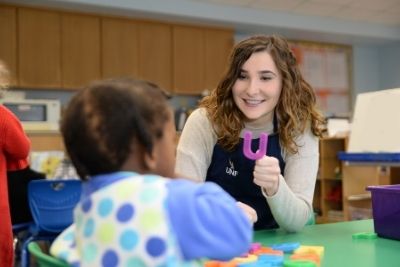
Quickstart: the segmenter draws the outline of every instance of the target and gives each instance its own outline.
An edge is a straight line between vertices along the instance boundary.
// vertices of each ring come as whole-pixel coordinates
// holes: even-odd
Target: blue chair
[[[34,171],[29,167],[19,170],[7,171],[7,179],[9,203],[13,234],[14,259],[16,263],[20,263],[22,245],[29,235],[28,230],[33,221],[28,202],[28,196],[27,191],[29,182],[33,180],[45,179],[45,175],[42,173]]]
[[[23,244],[21,259],[21,266],[25,267],[29,266],[29,253],[28,246],[31,241],[44,240],[52,241],[66,228],[73,223],[73,210],[80,199],[82,187],[82,184],[80,180],[36,180],[30,182],[28,185],[28,200],[34,223],[29,229],[30,235]]]

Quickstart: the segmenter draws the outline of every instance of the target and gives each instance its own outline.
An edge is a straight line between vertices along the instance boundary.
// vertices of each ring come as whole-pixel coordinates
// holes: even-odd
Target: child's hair
[[[7,68],[5,63],[1,60],[0,61],[0,98],[2,98],[4,94],[5,89],[9,86],[9,72]]]
[[[125,78],[95,82],[75,95],[70,102],[64,113],[61,125],[61,129],[67,151],[81,179],[87,180],[88,176],[119,171],[132,152],[137,153],[138,157],[143,152],[151,153],[155,139],[162,138],[164,125],[171,117],[167,100],[168,95],[156,85],[146,81]]]

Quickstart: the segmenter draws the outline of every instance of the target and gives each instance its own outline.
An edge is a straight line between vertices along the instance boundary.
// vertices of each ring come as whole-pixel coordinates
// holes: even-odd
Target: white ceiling
[[[366,22],[374,24],[380,24],[386,26],[400,27],[400,0],[185,0],[225,6],[231,6],[261,10],[272,11],[278,11],[298,15],[302,15],[313,16],[352,21],[362,22]]]

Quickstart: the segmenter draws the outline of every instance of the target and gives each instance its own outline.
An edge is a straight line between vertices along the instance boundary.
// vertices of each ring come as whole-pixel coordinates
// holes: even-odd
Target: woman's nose
[[[255,80],[249,80],[249,82],[247,88],[246,93],[250,96],[254,95],[258,93],[260,88],[259,87],[259,83]]]

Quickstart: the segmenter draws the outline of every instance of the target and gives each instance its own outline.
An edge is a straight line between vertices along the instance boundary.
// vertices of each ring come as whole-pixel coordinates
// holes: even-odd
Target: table
[[[302,245],[323,246],[325,249],[321,267],[400,267],[400,241],[382,238],[378,237],[377,239],[367,240],[352,240],[352,234],[362,232],[374,232],[373,220],[361,220],[359,221],[354,221],[324,224],[319,224],[307,226],[299,233],[288,233],[280,229],[256,231],[254,237],[254,242],[259,242],[266,246],[278,243],[294,242],[298,242]]]

